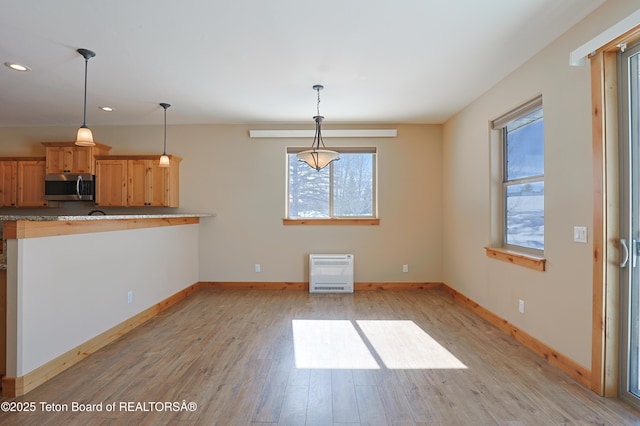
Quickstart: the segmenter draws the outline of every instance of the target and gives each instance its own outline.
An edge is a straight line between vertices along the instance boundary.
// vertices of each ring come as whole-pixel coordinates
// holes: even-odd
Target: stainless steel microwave
[[[89,174],[77,174],[68,173],[64,174],[47,174],[45,177],[45,200],[92,201],[95,199],[95,175]]]

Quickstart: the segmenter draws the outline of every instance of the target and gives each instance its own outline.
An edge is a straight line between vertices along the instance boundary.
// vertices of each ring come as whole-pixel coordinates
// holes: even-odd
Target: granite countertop
[[[0,221],[77,221],[100,220],[142,219],[172,218],[191,217],[211,217],[216,215],[212,213],[170,213],[168,214],[130,214],[102,215],[98,214],[92,215],[0,215]]]

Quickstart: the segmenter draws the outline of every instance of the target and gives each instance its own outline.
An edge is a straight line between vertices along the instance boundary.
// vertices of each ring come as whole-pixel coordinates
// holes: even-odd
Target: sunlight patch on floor
[[[379,366],[361,338],[351,321],[345,320],[293,320],[292,324],[295,356],[296,367],[311,369],[379,369]]]
[[[467,367],[433,338],[412,321],[408,320],[358,320],[356,322],[387,369],[466,369]]]
[[[414,322],[409,320],[292,320],[292,325],[296,367],[303,369],[381,369],[375,357],[382,362],[387,369],[466,369],[466,366]]]

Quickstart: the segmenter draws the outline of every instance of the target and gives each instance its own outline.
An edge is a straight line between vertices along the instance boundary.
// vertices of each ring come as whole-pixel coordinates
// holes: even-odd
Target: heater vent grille
[[[353,293],[353,261],[354,259],[352,254],[311,254],[309,257],[309,269],[310,273],[309,282],[309,289],[310,293]]]

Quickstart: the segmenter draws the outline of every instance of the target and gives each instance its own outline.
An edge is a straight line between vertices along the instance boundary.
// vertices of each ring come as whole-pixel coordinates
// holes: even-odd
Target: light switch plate
[[[574,226],[574,242],[583,243],[587,243],[587,227],[578,226]]]

